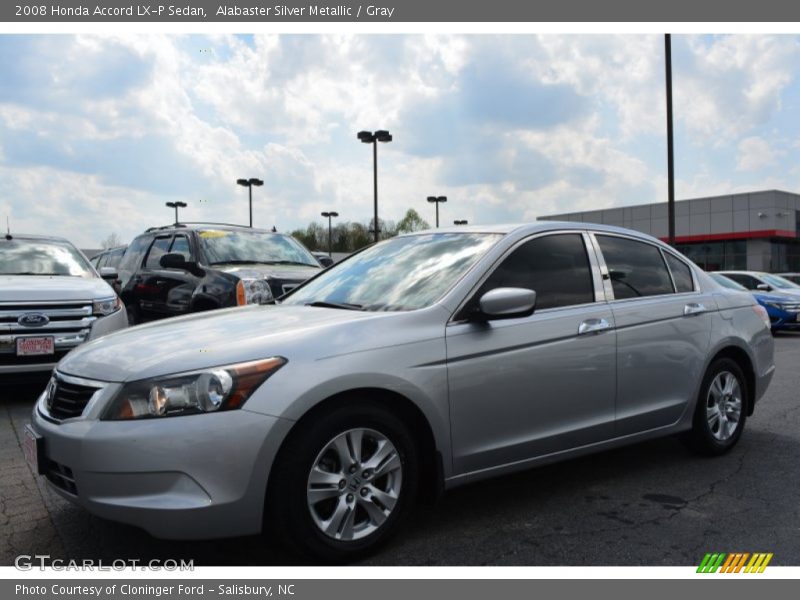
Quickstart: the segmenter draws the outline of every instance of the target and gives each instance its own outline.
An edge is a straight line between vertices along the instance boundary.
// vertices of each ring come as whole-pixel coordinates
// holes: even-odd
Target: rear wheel
[[[404,422],[392,413],[380,407],[359,403],[339,407],[299,425],[300,429],[289,439],[276,460],[268,489],[265,529],[278,535],[281,541],[325,562],[346,562],[367,554],[394,534],[410,511],[417,493],[419,468],[417,453],[413,438]]]
[[[720,455],[731,449],[738,441],[745,426],[748,392],[743,372],[736,362],[728,358],[721,358],[712,363],[705,376],[698,399],[693,422],[693,427],[687,436],[691,448],[706,455]]]

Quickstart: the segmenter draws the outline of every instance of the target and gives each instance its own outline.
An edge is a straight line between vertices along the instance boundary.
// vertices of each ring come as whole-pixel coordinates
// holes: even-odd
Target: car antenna
[[[7,233],[5,237],[6,240],[13,240],[12,236],[10,232],[10,218],[7,214]]]

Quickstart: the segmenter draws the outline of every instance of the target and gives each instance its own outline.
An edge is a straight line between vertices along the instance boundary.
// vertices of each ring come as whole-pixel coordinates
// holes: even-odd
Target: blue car
[[[749,290],[760,305],[765,307],[770,318],[772,331],[800,328],[797,315],[800,314],[800,299],[795,295],[774,291]],[[744,286],[719,273],[711,272],[710,276],[721,285],[730,289],[747,290]]]

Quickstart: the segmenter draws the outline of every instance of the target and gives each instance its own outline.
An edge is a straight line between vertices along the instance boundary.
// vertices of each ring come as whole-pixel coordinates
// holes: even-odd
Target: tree
[[[424,220],[415,209],[410,208],[402,219],[397,223],[396,228],[397,233],[408,233],[428,229],[430,228],[429,223]]]
[[[107,238],[101,241],[101,248],[106,249],[117,247],[123,245],[118,235],[115,232],[110,234]]]

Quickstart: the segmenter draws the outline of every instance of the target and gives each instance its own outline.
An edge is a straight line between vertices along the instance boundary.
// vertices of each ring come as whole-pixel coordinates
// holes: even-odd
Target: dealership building
[[[676,248],[706,270],[743,269],[775,272],[800,271],[800,195],[778,190],[753,192],[675,201],[675,224]],[[538,219],[599,223],[629,228],[641,231],[666,241],[668,236],[667,202],[547,216]]]

